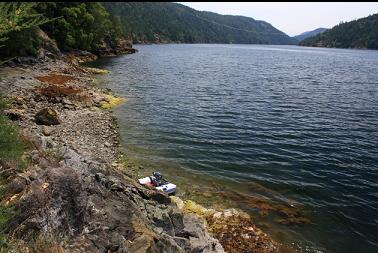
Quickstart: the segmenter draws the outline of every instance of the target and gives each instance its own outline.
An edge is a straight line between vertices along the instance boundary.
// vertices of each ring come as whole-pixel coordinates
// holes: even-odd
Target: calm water
[[[164,170],[161,166],[170,167],[170,179],[192,173],[202,175],[193,185],[209,186],[214,182],[223,182],[225,188],[251,197],[259,191],[259,196],[300,205],[312,223],[299,225],[283,225],[276,222],[274,217],[256,216],[256,220],[276,239],[305,252],[378,252],[378,51],[307,48],[289,46],[233,45],[135,45],[140,53],[101,60],[97,64],[111,71],[111,75],[104,77],[106,85],[127,98],[129,102],[115,110],[120,122],[123,143],[129,154],[150,161],[149,165]],[[245,211],[254,211],[245,203]]]

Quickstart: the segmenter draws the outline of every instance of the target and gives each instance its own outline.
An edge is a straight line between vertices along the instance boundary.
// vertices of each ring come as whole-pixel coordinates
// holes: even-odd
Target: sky
[[[331,28],[341,22],[347,22],[373,14],[378,13],[378,2],[331,2],[327,3],[323,2],[264,2],[180,2],[180,3],[200,11],[209,11],[221,14],[239,15],[251,17],[257,20],[263,20],[271,24],[278,29],[291,36],[297,35],[303,32],[313,30],[320,27]]]

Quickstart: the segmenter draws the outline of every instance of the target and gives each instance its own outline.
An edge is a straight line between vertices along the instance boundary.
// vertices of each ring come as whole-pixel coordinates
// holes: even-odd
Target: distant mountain
[[[114,16],[119,16],[123,26],[124,32],[131,37],[135,43],[162,43],[166,42],[191,43],[231,43],[254,44],[297,44],[297,41],[274,27],[270,24],[264,21],[259,21],[252,18],[242,16],[222,15],[211,12],[203,11],[198,11],[183,5],[175,3],[163,2],[102,2],[106,9]]]
[[[378,49],[378,14],[374,14],[367,17],[356,20],[349,22],[341,23],[333,28],[315,36],[306,39],[300,42],[300,45],[305,46],[325,47],[348,48],[359,48]]]
[[[299,42],[305,39],[316,35],[324,32],[328,30],[328,28],[318,28],[316,29],[311,31],[307,31],[293,37],[296,38]]]

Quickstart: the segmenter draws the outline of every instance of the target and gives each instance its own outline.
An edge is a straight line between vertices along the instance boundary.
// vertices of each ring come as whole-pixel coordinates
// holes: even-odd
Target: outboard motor
[[[159,180],[163,178],[162,174],[159,172],[153,172],[153,176],[157,179]]]

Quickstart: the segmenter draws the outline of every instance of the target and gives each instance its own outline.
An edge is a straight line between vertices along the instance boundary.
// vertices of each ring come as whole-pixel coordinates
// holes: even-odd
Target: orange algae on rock
[[[70,86],[64,86],[52,85],[48,85],[50,86],[41,87],[36,90],[40,93],[40,94],[51,98],[51,97],[66,96],[74,95],[81,92],[81,90],[77,88]]]
[[[62,85],[62,84],[66,84],[68,82],[76,80],[76,78],[72,76],[59,74],[48,74],[50,75],[35,77],[39,80],[46,83]]]

